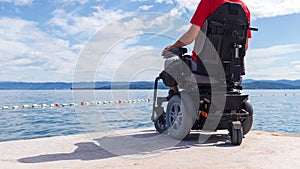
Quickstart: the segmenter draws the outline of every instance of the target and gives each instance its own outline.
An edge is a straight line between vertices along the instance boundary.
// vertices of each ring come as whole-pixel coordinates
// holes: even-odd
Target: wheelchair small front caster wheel
[[[167,124],[165,118],[166,120],[165,113],[166,115],[165,111],[158,119],[154,121],[154,125],[156,130],[160,133],[162,133],[166,132],[168,128],[167,129]]]
[[[234,129],[232,125],[230,134],[231,138],[231,143],[235,145],[241,145],[243,137],[243,131],[242,127],[241,129]]]

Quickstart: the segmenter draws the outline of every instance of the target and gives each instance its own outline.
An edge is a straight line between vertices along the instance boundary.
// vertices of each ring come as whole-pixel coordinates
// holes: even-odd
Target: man
[[[166,51],[176,48],[188,45],[195,41],[200,32],[201,28],[203,25],[206,19],[210,16],[222,5],[227,2],[233,2],[241,4],[247,16],[248,20],[248,24],[250,25],[250,12],[246,5],[240,0],[201,0],[190,22],[192,24],[191,25],[188,31],[184,34],[172,45],[168,46],[163,50],[162,55],[164,55]],[[175,86],[171,86],[170,89],[169,94],[176,93],[178,92],[178,88],[176,84]],[[197,62],[197,54],[195,51],[196,45],[194,45],[194,49],[192,55],[192,59]],[[248,49],[248,38],[252,38],[251,32],[249,29],[248,33],[248,37],[246,41],[245,51],[246,50]]]

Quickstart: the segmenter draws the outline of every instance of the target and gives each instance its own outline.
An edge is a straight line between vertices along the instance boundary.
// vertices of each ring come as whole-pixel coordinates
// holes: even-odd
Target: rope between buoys
[[[61,104],[57,103],[53,104],[32,104],[30,105],[26,104],[21,106],[17,105],[11,106],[4,106],[0,107],[0,110],[4,110],[21,109],[29,109],[46,108],[51,108],[68,107],[80,105],[82,106],[95,105],[102,105],[117,104],[121,104],[138,103],[147,103],[151,102],[151,99],[149,98],[147,99],[143,99],[129,100],[125,100],[107,101],[101,101],[83,102],[79,103],[81,104],[69,103],[65,103]]]

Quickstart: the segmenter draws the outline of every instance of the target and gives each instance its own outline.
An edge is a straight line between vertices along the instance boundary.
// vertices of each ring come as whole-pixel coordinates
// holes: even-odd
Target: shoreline
[[[281,133],[272,133],[260,131],[251,131],[245,137],[241,146],[234,146],[230,143],[227,131],[219,131],[215,133],[206,133],[192,132],[190,136],[184,141],[178,141],[171,139],[167,134],[159,135],[151,128],[98,133],[83,134],[23,140],[0,142],[0,164],[1,168],[93,168],[185,168],[286,168],[300,168],[300,135],[287,134]],[[199,135],[212,134],[210,138],[203,143],[199,143]]]

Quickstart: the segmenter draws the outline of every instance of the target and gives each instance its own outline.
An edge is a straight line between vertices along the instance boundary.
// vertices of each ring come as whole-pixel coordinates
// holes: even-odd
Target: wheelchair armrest
[[[165,51],[164,58],[170,58],[175,56],[179,56],[181,58],[186,52],[187,54],[187,48],[174,48],[176,49],[172,49],[166,52]]]

